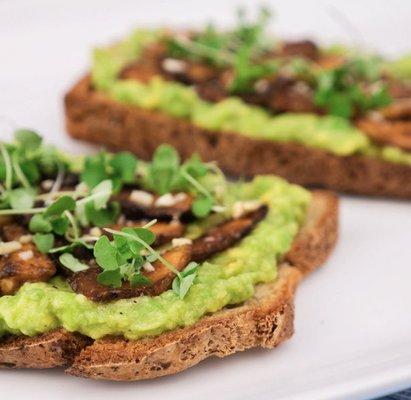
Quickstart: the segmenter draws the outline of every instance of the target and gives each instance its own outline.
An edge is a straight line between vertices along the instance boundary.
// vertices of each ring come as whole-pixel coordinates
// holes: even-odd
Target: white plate
[[[184,373],[150,382],[128,384],[100,383],[63,376],[62,371],[0,371],[1,397],[9,399],[21,398],[64,399],[80,398],[97,399],[112,397],[119,399],[205,399],[214,398],[237,399],[365,399],[411,386],[411,264],[411,203],[348,198],[342,200],[340,241],[335,253],[325,267],[312,275],[301,285],[296,301],[296,334],[292,339],[274,351],[255,350],[220,360],[209,360]],[[133,22],[152,22],[197,23],[214,14],[221,23],[229,20],[234,1],[181,2],[151,1],[72,1],[66,3],[51,1],[4,1],[0,2],[0,110],[3,125],[7,128],[6,120],[33,127],[46,135],[49,140],[73,151],[91,148],[71,142],[64,134],[62,108],[62,94],[86,68],[91,46],[121,35],[133,26]],[[411,32],[409,21],[411,7],[409,2],[392,1],[389,7],[384,1],[343,2],[333,2],[347,15],[368,40],[370,45],[392,53],[406,50]],[[310,32],[319,35],[346,40],[350,37],[325,11],[326,2],[291,2],[274,3],[278,11],[278,30],[291,34]]]

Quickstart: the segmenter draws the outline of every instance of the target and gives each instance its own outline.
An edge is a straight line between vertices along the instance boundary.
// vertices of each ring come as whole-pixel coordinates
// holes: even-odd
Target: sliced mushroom
[[[39,252],[34,244],[20,239],[29,237],[26,229],[18,224],[11,223],[3,226],[2,233],[2,239],[9,243],[16,243],[15,250],[7,254],[0,256],[0,295],[13,294],[26,282],[37,282],[46,281],[56,274],[56,268],[54,262],[47,256]]]
[[[390,119],[399,114],[401,111],[405,112],[405,110],[391,108],[379,113],[379,112],[369,117],[358,120],[356,124],[358,128],[362,130],[365,134],[378,143],[392,145],[403,149],[409,151],[411,150],[411,119]],[[411,114],[411,109],[408,109],[408,113],[407,117],[410,118]]]
[[[153,262],[154,271],[148,272],[144,271],[143,274],[151,280],[152,284],[132,287],[129,282],[124,282],[120,288],[114,288],[102,285],[97,282],[97,277],[101,270],[99,267],[93,267],[85,271],[74,274],[68,278],[68,281],[74,291],[82,294],[91,300],[100,302],[135,297],[145,295],[155,296],[160,294],[171,287],[175,274],[171,271],[160,261]],[[180,272],[190,262],[191,256],[191,246],[187,245],[174,248],[163,254],[164,258],[175,266]]]
[[[192,248],[192,260],[198,262],[206,260],[215,253],[225,250],[240,240],[250,232],[256,225],[260,221],[266,216],[268,209],[266,206],[262,206],[254,211],[246,214],[238,219],[232,219],[217,226],[209,231],[199,238],[193,241]]]

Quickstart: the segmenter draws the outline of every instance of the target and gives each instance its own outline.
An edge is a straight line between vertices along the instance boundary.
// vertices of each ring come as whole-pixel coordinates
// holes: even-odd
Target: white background
[[[275,351],[254,350],[221,360],[209,360],[182,374],[149,382],[126,384],[94,382],[63,376],[61,371],[0,371],[1,398],[10,399],[24,398],[61,399],[85,398],[90,399],[112,398],[121,399],[207,399],[212,398],[237,399],[364,399],[411,386],[411,249],[411,203],[343,197],[341,207],[341,236],[336,252],[324,268],[310,276],[301,286],[296,301],[296,335]],[[69,140],[64,131],[62,104],[63,95],[73,82],[87,69],[91,47],[120,37],[139,24],[197,25],[212,18],[222,25],[233,23],[233,9],[240,2],[227,0],[187,1],[110,1],[106,0],[36,1],[0,0],[0,139],[6,139],[13,124],[35,128],[51,141],[73,152],[92,148]],[[371,48],[392,56],[411,50],[411,2],[406,0],[328,1],[284,1],[271,1],[277,13],[271,28],[274,33],[291,37],[310,36],[329,43],[337,40],[354,45]],[[241,3],[255,5],[255,0]]]

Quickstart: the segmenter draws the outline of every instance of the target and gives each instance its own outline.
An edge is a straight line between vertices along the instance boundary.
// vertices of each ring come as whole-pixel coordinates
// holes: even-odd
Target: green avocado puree
[[[137,31],[115,47],[95,49],[92,73],[93,83],[97,89],[103,91],[117,101],[151,110],[157,110],[174,117],[187,119],[197,126],[219,132],[224,131],[233,131],[254,138],[299,143],[309,147],[319,148],[340,156],[361,154],[379,158],[390,162],[411,165],[411,153],[400,149],[387,146],[378,146],[372,143],[368,137],[348,120],[335,116],[321,116],[314,114],[287,113],[278,116],[274,116],[261,107],[248,104],[237,97],[230,97],[218,103],[212,103],[202,100],[193,89],[177,82],[164,81],[159,76],[146,83],[129,80],[119,79],[118,74],[122,67],[132,60],[138,58],[144,46],[160,37],[161,32]]]
[[[114,301],[106,304],[92,302],[82,295],[74,293],[60,278],[56,278],[47,283],[26,283],[15,295],[0,297],[0,336],[8,333],[32,336],[49,331],[58,327],[64,327],[67,331],[79,332],[95,339],[108,335],[123,335],[127,338],[134,339],[157,334],[182,326],[193,324],[206,314],[215,312],[227,305],[240,303],[253,296],[255,284],[272,281],[277,277],[277,263],[280,258],[289,248],[305,216],[310,197],[309,191],[272,176],[256,177],[251,183],[231,183],[227,192],[226,204],[238,200],[257,199],[270,206],[268,215],[250,234],[235,246],[205,262],[199,268],[198,275],[187,296],[182,299],[169,290],[156,297],[143,297]]]

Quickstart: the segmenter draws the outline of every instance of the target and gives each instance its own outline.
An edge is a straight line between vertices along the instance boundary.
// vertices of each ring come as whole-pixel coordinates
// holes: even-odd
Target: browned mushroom
[[[260,221],[266,216],[268,210],[266,206],[262,206],[254,211],[246,214],[238,219],[232,219],[219,225],[207,232],[202,236],[194,241],[192,245],[192,260],[198,262],[204,261],[214,254],[230,247],[249,233],[256,225]]]
[[[2,238],[10,244],[14,244],[15,250],[9,253],[0,256],[0,294],[13,294],[26,282],[37,282],[46,281],[52,277],[56,272],[56,268],[54,262],[47,256],[39,252],[33,243],[22,243],[18,240],[28,233],[24,228],[16,224],[8,224],[3,227],[2,232]]]
[[[76,293],[80,293],[94,301],[105,301],[148,295],[155,296],[170,288],[175,274],[166,267],[160,260],[153,263],[153,271],[150,272],[144,271],[143,274],[152,281],[152,285],[131,286],[129,282],[124,282],[121,287],[117,288],[102,285],[97,282],[97,277],[101,270],[99,267],[93,267],[85,271],[74,274],[68,278],[68,282]],[[163,254],[164,258],[175,266],[180,271],[185,268],[190,261],[191,257],[191,245],[177,247],[172,249]]]

